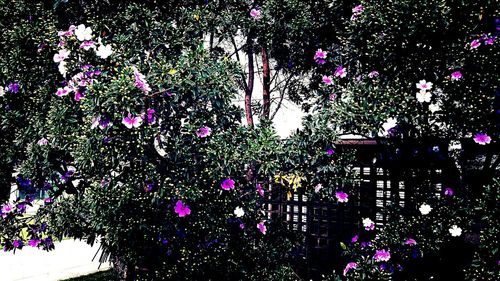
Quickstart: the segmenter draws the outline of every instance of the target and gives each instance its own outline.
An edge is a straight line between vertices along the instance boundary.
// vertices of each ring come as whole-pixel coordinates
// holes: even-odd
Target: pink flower
[[[348,202],[348,194],[345,193],[341,191],[337,191],[335,194],[336,197],[339,202],[343,202],[344,203]]]
[[[71,25],[67,31],[60,31],[58,32],[58,36],[65,37],[69,37],[73,35],[74,33],[75,28],[76,30],[76,26],[72,25]]]
[[[221,186],[223,190],[227,190],[234,189],[235,185],[235,181],[229,178],[227,179],[225,179],[221,184]]]
[[[147,82],[144,75],[138,71],[139,70],[135,67],[133,67],[135,80],[135,86],[141,90],[146,93],[150,92],[152,90],[148,83]]]
[[[136,128],[140,126],[142,123],[142,118],[138,116],[132,116],[131,113],[128,113],[128,116],[124,117],[122,120],[122,124],[123,124],[128,128],[130,129],[134,127]]]
[[[55,63],[59,63],[59,62],[63,61],[69,57],[70,51],[63,49],[62,49],[56,54],[54,54],[53,60]]]
[[[12,212],[14,209],[12,205],[8,203],[7,203],[3,205],[1,209],[2,217],[4,218],[6,217],[8,213]]]
[[[48,144],[48,140],[45,138],[40,138],[42,139],[38,140],[37,144],[41,146],[44,146]]]
[[[346,266],[344,270],[343,269],[343,274],[345,277],[347,273],[352,269],[356,269],[358,265],[356,262],[349,262]]]
[[[451,74],[451,79],[454,80],[458,80],[462,78],[463,77],[461,72],[460,71],[456,71]]]
[[[57,97],[58,95],[59,97],[68,95],[72,90],[72,89],[66,86],[67,87],[62,88],[58,88],[56,93]]]
[[[351,238],[351,243],[356,243],[359,239],[359,235],[356,235]]]
[[[256,8],[252,8],[250,12],[250,16],[255,20],[259,20],[261,17],[261,13],[260,9]]]
[[[362,12],[363,12],[364,8],[363,5],[359,5],[355,6],[352,10],[352,12],[358,14]]]
[[[201,127],[196,131],[196,135],[201,138],[203,138],[209,136],[211,133],[211,128],[210,128],[206,126],[202,127]]]
[[[75,90],[75,93],[74,100],[78,102],[79,101],[84,97],[84,96],[83,92],[81,92],[77,90],[76,92]]]
[[[259,183],[257,183],[256,188],[257,193],[262,197],[264,197],[264,190],[261,184]]]
[[[79,48],[83,49],[87,51],[92,48],[95,48],[95,42],[93,41],[85,41],[82,43],[81,44]]]
[[[351,20],[356,20],[359,16],[363,12],[364,8],[362,5],[358,5],[356,6],[352,9],[352,13],[353,13],[351,17]]]
[[[327,52],[322,50],[323,49],[318,49],[315,54],[314,59],[318,64],[322,64],[326,63]]]
[[[338,66],[335,71],[334,74],[334,76],[342,78],[346,77],[347,73],[346,70],[347,69],[342,66]]]
[[[175,214],[176,212],[179,216],[180,217],[184,217],[188,215],[190,215],[191,211],[188,205],[184,204],[181,200],[178,200],[175,206]]]
[[[241,228],[239,229],[244,229],[245,228],[245,224],[244,223],[240,223],[239,227]]]
[[[447,196],[451,196],[449,197],[453,196],[454,192],[452,188],[447,187],[446,189],[445,187],[444,195]]]
[[[374,261],[388,261],[390,258],[391,257],[390,252],[383,249],[381,250],[376,250],[376,252],[374,256],[372,257],[376,260]]]
[[[477,133],[473,138],[476,143],[482,145],[489,144],[491,141],[491,136],[490,138],[487,134]]]
[[[377,71],[371,71],[368,75],[369,78],[375,78],[379,76],[379,72]]]
[[[412,246],[417,244],[416,240],[415,240],[412,238],[408,238],[404,243],[404,244]]]
[[[327,149],[326,152],[327,155],[333,155],[335,152],[335,150],[331,148],[329,149]]]
[[[329,76],[324,75],[322,78],[323,83],[327,85],[331,85],[333,82],[332,78]]]
[[[330,93],[329,99],[330,101],[334,101],[337,97],[337,94],[336,93],[332,93],[331,95]]]
[[[264,221],[261,221],[261,222],[257,224],[257,227],[262,234],[266,234],[267,230],[267,228]]]
[[[479,40],[477,39],[475,40],[474,40],[470,43],[470,47],[471,49],[475,49],[479,47],[481,44]]]

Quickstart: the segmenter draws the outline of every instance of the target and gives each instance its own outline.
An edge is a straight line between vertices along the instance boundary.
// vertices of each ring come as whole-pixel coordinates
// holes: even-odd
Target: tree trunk
[[[263,74],[263,108],[261,118],[264,119],[268,120],[270,115],[270,73],[269,60],[267,50],[265,47],[262,47],[262,52]]]
[[[119,257],[117,256],[112,257],[113,269],[115,272],[119,281],[135,281],[136,279],[136,274],[134,265],[128,264]]]
[[[252,110],[251,104],[254,82],[254,74],[255,76],[254,69],[253,49],[250,44],[247,46],[248,68],[248,81],[247,86],[245,90],[245,109],[246,119],[248,126],[252,127],[254,126]],[[251,41],[249,36],[249,38],[246,42]]]

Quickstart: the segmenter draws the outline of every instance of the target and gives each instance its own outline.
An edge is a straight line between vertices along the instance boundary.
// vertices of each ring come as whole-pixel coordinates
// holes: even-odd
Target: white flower
[[[103,59],[105,59],[109,57],[113,52],[111,45],[105,45],[101,44],[98,48],[96,52],[96,55]]]
[[[431,206],[425,203],[420,206],[419,211],[420,211],[422,215],[426,215],[429,214],[432,209]]]
[[[5,90],[3,86],[0,86],[0,97],[4,96],[5,94]]]
[[[87,41],[92,39],[92,29],[89,27],[85,27],[85,25],[84,24],[80,24],[75,30],[74,32],[77,37],[78,40],[81,41]]]
[[[455,150],[461,150],[462,148],[461,144],[459,140],[452,140],[454,141],[450,141],[449,145],[448,150],[452,151]]]
[[[362,222],[365,229],[368,230],[373,230],[375,226],[374,222],[369,218],[364,218]]]
[[[384,131],[384,135],[388,135],[389,130],[395,127],[396,127],[397,123],[397,119],[395,118],[388,118],[382,125],[382,127]]]
[[[58,63],[65,60],[65,59],[69,57],[70,51],[63,49],[62,49],[56,54],[54,54],[53,61],[57,63]]]
[[[424,90],[422,90],[418,92],[417,91],[416,96],[418,101],[422,103],[425,102],[430,102],[432,95],[431,93]]]
[[[456,225],[453,225],[449,230],[450,234],[455,237],[457,237],[461,235],[462,233],[462,229]]]
[[[65,61],[61,61],[59,64],[58,69],[61,74],[61,75],[66,76],[67,71],[66,67],[66,63]]]
[[[243,208],[242,208],[238,206],[234,211],[234,213],[238,218],[244,216],[245,212],[244,212]]]
[[[420,80],[419,83],[416,83],[416,87],[419,89],[424,91],[431,90],[433,83],[431,82],[426,82],[426,80]]]
[[[436,103],[437,104],[429,104],[429,110],[432,112],[430,113],[434,113],[441,110],[440,105]]]

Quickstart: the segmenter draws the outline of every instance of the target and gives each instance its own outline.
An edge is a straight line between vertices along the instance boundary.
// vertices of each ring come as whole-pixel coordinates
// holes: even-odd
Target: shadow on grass
[[[104,271],[88,275],[78,277],[64,280],[65,281],[115,281],[117,280],[111,270],[106,270],[108,271]]]

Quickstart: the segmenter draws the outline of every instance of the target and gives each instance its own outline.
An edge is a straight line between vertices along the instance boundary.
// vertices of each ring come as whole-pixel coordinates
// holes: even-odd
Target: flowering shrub
[[[481,222],[475,212],[483,195],[479,191],[498,177],[498,162],[490,160],[497,156],[498,120],[498,86],[497,73],[498,45],[496,41],[500,26],[488,1],[454,3],[450,2],[400,0],[402,1],[362,1],[353,8],[344,43],[327,48],[323,46],[312,59],[318,63],[316,78],[320,107],[330,111],[332,123],[341,131],[377,139],[389,151],[383,164],[401,173],[411,173],[414,168],[427,163],[444,163],[447,168],[443,176],[451,187],[443,187],[440,197],[436,197],[431,179],[423,172],[421,181],[412,182],[411,202],[406,208],[393,206],[389,214],[390,222],[381,229],[368,227],[368,220],[359,236],[354,236],[351,245],[345,248],[349,259],[342,273],[331,278],[346,278],[350,280],[369,279],[379,280],[395,278],[403,280],[427,280],[432,277],[464,279],[463,269],[471,265],[472,252],[479,251],[474,241],[481,232],[496,232],[495,221]],[[399,200],[396,193],[393,200]]]

